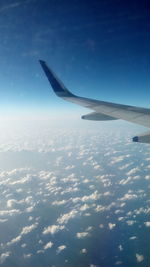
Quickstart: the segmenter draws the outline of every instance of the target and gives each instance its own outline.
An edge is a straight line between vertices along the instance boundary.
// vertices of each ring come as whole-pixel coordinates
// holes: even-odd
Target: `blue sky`
[[[9,0],[5,1],[1,1],[0,10],[0,36],[1,40],[0,47],[1,68],[0,77],[0,104],[2,114],[9,112],[55,112],[61,109],[62,112],[74,112],[81,111],[81,108],[60,100],[53,93],[38,63],[38,59],[45,59],[70,90],[79,95],[105,100],[127,104],[149,107],[150,89],[150,80],[149,76],[150,70],[150,6],[148,1],[127,1],[113,0],[101,1],[96,0],[90,1],[86,0],[60,1],[36,0],[16,1]]]

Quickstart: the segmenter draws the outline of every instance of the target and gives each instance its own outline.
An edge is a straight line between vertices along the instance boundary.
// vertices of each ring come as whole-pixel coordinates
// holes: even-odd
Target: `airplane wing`
[[[39,60],[40,63],[56,95],[66,100],[87,108],[93,110],[94,112],[82,116],[82,119],[101,121],[102,120],[110,120],[121,119],[141,125],[146,127],[150,127],[150,109],[146,108],[131,106],[119,104],[97,100],[81,97],[78,96],[71,93],[64,85],[59,79],[56,75],[47,65],[43,60]],[[139,142],[150,143],[150,132],[147,133],[139,136],[134,137],[133,140],[135,142]]]

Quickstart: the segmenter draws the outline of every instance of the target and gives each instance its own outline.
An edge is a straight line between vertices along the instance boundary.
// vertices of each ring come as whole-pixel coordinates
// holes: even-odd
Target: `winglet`
[[[39,60],[40,63],[42,68],[44,71],[53,89],[57,96],[62,97],[74,97],[74,96],[64,85],[59,79],[56,75],[47,65],[45,61],[41,60]]]

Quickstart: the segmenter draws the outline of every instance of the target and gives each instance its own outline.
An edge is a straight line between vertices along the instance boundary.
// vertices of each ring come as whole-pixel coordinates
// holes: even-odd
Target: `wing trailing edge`
[[[117,120],[117,118],[103,114],[103,113],[92,112],[92,113],[87,114],[82,116],[81,118],[85,120],[88,120],[101,121],[116,120]]]

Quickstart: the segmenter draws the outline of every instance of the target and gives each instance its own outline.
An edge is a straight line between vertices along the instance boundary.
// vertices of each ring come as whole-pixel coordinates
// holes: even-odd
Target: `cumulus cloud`
[[[57,222],[60,224],[67,224],[69,220],[77,216],[78,215],[78,211],[74,209],[75,210],[70,211],[69,213],[63,214],[57,219]]]
[[[23,257],[26,258],[32,258],[30,257],[34,254],[30,253],[28,254],[24,254]]]
[[[44,229],[43,233],[44,235],[47,234],[53,234],[51,235],[55,234],[60,231],[65,229],[65,226],[63,225],[53,225],[49,226],[45,228]]]
[[[146,175],[145,178],[146,180],[150,180],[150,175]]]
[[[84,248],[80,250],[80,253],[83,254],[87,254],[87,250],[88,249]]]
[[[97,190],[95,192],[88,196],[83,196],[81,199],[82,202],[85,202],[93,200],[98,200],[100,197],[100,195]]]
[[[1,254],[0,257],[0,263],[3,264],[6,259],[11,255],[11,252],[9,251],[6,252]]]
[[[86,229],[84,230],[88,232],[93,230],[94,229],[93,226],[90,226],[86,228]]]
[[[128,239],[133,240],[137,239],[137,237],[135,236],[133,236]]]
[[[120,251],[123,251],[123,249],[122,245],[119,245],[118,247]]]
[[[29,226],[23,227],[23,228],[20,234],[23,235],[25,235],[29,233],[35,229],[36,228],[37,228],[38,223],[34,223],[36,224],[33,224]]]
[[[9,199],[7,202],[7,207],[10,208],[11,208],[18,202],[14,199]]]
[[[123,179],[118,183],[121,185],[125,185],[129,183],[133,183],[133,177],[130,176],[125,179]]]
[[[132,169],[125,174],[128,176],[132,175],[140,171],[139,167],[136,167]]]
[[[95,209],[96,212],[102,212],[106,210],[107,208],[101,205],[97,205]]]
[[[12,210],[1,210],[0,212],[0,216],[7,216],[5,215],[10,216],[15,215],[20,213],[22,212],[18,209],[14,209]]]
[[[131,226],[137,222],[133,220],[129,220],[125,222],[130,226]]]
[[[67,203],[67,200],[59,200],[61,201],[56,201],[52,202],[52,205],[59,206],[63,205]]]
[[[143,223],[148,227],[150,227],[150,222],[148,221]]]
[[[137,195],[136,194],[126,193],[123,197],[118,200],[123,201],[124,201],[136,199],[137,197]]]
[[[77,234],[76,232],[76,236],[78,239],[82,239],[86,237],[90,236],[89,232],[78,232]]]
[[[66,245],[62,245],[58,247],[56,252],[57,252],[58,255],[59,253],[67,248]]]
[[[7,246],[9,246],[14,244],[20,241],[22,237],[21,235],[20,235],[16,237],[11,240],[12,241],[7,242]]]
[[[108,223],[108,226],[111,231],[114,227],[116,227],[116,224],[114,223]]]
[[[42,237],[37,236],[36,232],[32,234],[33,242],[39,246],[37,253],[45,253],[45,250],[53,251],[55,244],[57,253],[66,249],[65,243],[53,244],[54,236],[50,236],[62,231],[69,248],[70,245],[69,240],[65,238],[68,232],[66,223],[74,221],[72,225],[76,224],[77,218],[80,226],[80,219],[83,223],[81,227],[74,233],[75,242],[84,242],[90,238],[94,242],[96,228],[99,232],[103,232],[103,228],[113,231],[125,228],[129,229],[128,225],[132,225],[136,218],[137,227],[141,225],[138,216],[143,213],[149,215],[150,209],[148,199],[148,189],[145,189],[143,184],[142,188],[146,190],[142,192],[138,190],[137,178],[142,177],[137,175],[136,162],[128,163],[128,159],[124,157],[123,153],[127,154],[127,147],[122,151],[120,142],[119,147],[113,148],[103,144],[103,148],[99,152],[99,138],[95,137],[91,143],[86,141],[82,137],[82,141],[84,145],[79,154],[78,147],[75,151],[71,145],[72,140],[68,146],[60,146],[60,141],[56,146],[46,145],[51,152],[54,146],[55,151],[52,152],[52,160],[50,154],[44,155],[47,160],[46,164],[48,163],[51,171],[39,170],[42,165],[38,166],[38,170],[33,170],[33,177],[30,170],[19,171],[15,170],[6,174],[0,172],[1,180],[5,186],[2,195],[4,198],[4,207],[8,204],[6,209],[0,211],[0,215],[3,216],[0,222],[10,221],[4,217],[11,215],[17,216],[18,224],[15,228],[13,238],[7,245],[3,239],[3,248],[10,250],[7,246],[19,242],[20,248],[22,255],[29,256],[33,251],[29,254],[24,254],[24,251],[28,253],[28,238],[30,239],[30,232],[34,230],[34,224],[38,221],[42,224],[41,217],[45,211],[49,224],[44,225],[41,232],[41,224],[39,224],[38,234],[42,232]],[[88,252],[84,246],[79,248],[79,257],[83,257]],[[117,172],[110,167],[111,159],[116,161]],[[116,240],[120,252],[124,247],[122,241]],[[129,235],[127,242],[135,242],[136,237]],[[102,158],[102,168],[96,167],[100,164],[96,162],[97,158]],[[86,164],[81,176],[78,170],[82,167],[84,161]],[[129,200],[137,200],[136,205],[130,205]],[[142,200],[145,193],[147,194],[147,198],[143,199],[143,201],[137,201],[140,195]],[[119,258],[115,258],[116,265],[122,264]],[[128,183],[134,183],[130,188],[134,190],[128,190]],[[145,170],[144,176],[147,181],[148,171]],[[78,156],[82,156],[83,160],[79,160],[75,163]],[[73,151],[71,158],[68,158],[69,151]],[[142,224],[148,227],[149,221]],[[69,231],[71,231],[71,222],[68,226]],[[68,135],[67,141],[69,144],[69,138],[73,138]],[[17,246],[12,248],[16,253]],[[103,164],[103,157],[104,155],[105,164]],[[117,191],[113,190],[117,185]],[[26,212],[34,212],[31,215]],[[22,238],[28,233],[28,237]],[[63,168],[64,172],[57,167]],[[53,164],[49,165],[55,161],[53,170]],[[87,264],[90,266],[89,258]],[[74,164],[75,168],[70,168]],[[113,155],[116,154],[116,160]],[[66,165],[66,156],[68,161]],[[68,168],[64,170],[63,166]],[[49,234],[50,240],[47,240]],[[116,218],[114,222],[114,214]],[[102,216],[99,215],[103,212]]]
[[[27,176],[22,178],[18,180],[16,180],[12,182],[8,183],[11,185],[25,184],[25,183],[29,182],[31,177],[29,176],[31,175],[27,175]]]
[[[53,245],[53,243],[51,241],[49,242],[44,246],[44,250],[46,250],[52,247]]]
[[[101,166],[97,164],[98,165],[94,165],[94,169],[97,170],[101,168]]]
[[[142,262],[144,260],[144,256],[140,254],[136,253],[136,258],[137,262]]]
[[[80,211],[84,211],[90,208],[90,206],[86,204],[85,204],[80,207]]]
[[[76,167],[73,165],[69,165],[71,166],[68,166],[64,169],[67,170],[74,169]]]
[[[19,235],[11,240],[12,241],[7,242],[7,246],[13,245],[15,243],[19,242],[22,238],[22,236],[27,234],[34,230],[37,226],[38,225],[36,222],[35,224],[31,224],[33,225],[23,227],[22,230]]]

